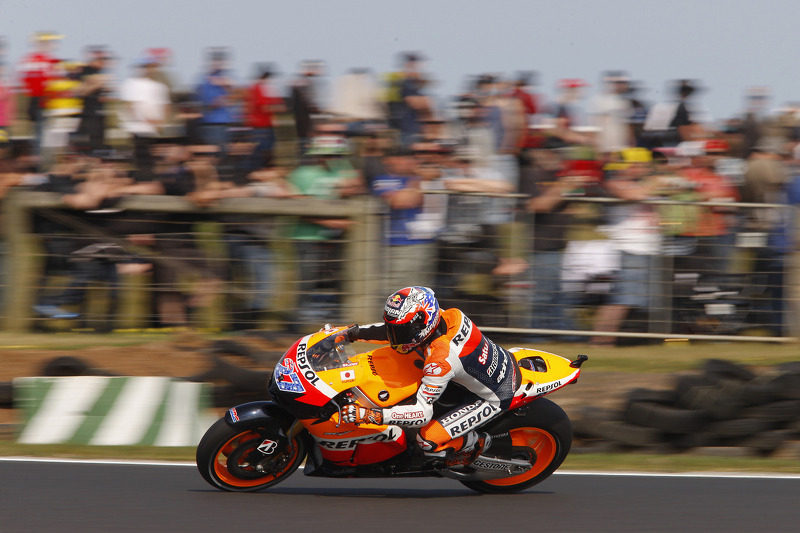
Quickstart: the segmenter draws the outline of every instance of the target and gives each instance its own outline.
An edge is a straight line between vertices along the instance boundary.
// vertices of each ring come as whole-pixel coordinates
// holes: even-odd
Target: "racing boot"
[[[472,463],[483,451],[491,446],[492,437],[486,432],[477,433],[476,431],[472,431],[464,436],[465,445],[457,451],[449,450],[448,451],[444,461],[445,467],[455,469],[460,469],[465,467]]]

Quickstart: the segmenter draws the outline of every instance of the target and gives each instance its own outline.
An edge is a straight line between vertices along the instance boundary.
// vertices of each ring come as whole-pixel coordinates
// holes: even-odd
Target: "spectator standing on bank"
[[[293,116],[298,144],[298,150],[301,155],[306,152],[314,129],[313,117],[321,112],[317,83],[318,78],[324,74],[324,64],[319,61],[305,61],[301,63],[299,72],[290,85],[289,105]]]
[[[697,92],[698,88],[696,83],[691,80],[680,80],[675,88],[678,99],[677,107],[668,128],[675,132],[678,142],[691,141],[703,138],[703,127],[699,117],[699,113],[697,109],[693,109],[691,100],[693,95]]]
[[[12,121],[13,111],[14,94],[6,79],[6,74],[5,70],[6,66],[3,61],[4,57],[0,55],[0,133],[5,133],[7,136]]]
[[[53,56],[57,42],[64,37],[53,32],[39,32],[33,36],[32,41],[33,50],[23,58],[18,68],[18,72],[22,78],[22,82],[24,93],[27,97],[27,116],[33,126],[33,133],[37,154],[41,141],[45,118],[44,112],[46,101],[46,90],[48,82],[56,76],[56,70],[59,60]]]
[[[413,143],[419,140],[423,129],[422,125],[424,120],[431,115],[431,107],[430,102],[424,91],[426,83],[422,70],[423,57],[416,53],[406,53],[404,58],[402,78],[400,82],[400,97],[399,116],[400,138],[401,145],[407,148]]]
[[[153,57],[145,56],[135,66],[135,71],[133,76],[124,81],[120,89],[120,117],[124,130],[132,136],[134,161],[135,165],[141,169],[150,169],[153,165],[153,159],[151,153],[151,147],[156,139],[162,134],[166,125],[170,110],[169,90],[167,86],[153,79],[157,63]]]
[[[249,170],[254,171],[269,165],[273,159],[272,155],[275,143],[274,120],[274,114],[283,110],[283,104],[282,99],[276,97],[270,81],[274,74],[272,66],[268,64],[263,64],[258,66],[257,78],[248,90],[246,97],[245,124],[251,128],[251,141],[254,145]]]
[[[111,88],[109,75],[107,69],[110,58],[108,51],[102,47],[90,47],[88,51],[88,63],[81,70],[79,76],[81,84],[78,90],[79,95],[83,97],[83,102],[79,125],[76,133],[79,139],[79,144],[83,145],[92,151],[105,149],[105,131],[106,127],[105,118],[105,104]]]
[[[203,115],[202,122],[202,133],[206,143],[217,146],[224,151],[228,142],[230,127],[235,123],[234,95],[235,85],[227,67],[228,51],[223,48],[216,48],[208,51],[207,58],[207,71],[197,89],[198,99],[201,105]]]
[[[515,82],[511,96],[519,100],[525,115],[525,129],[519,143],[520,154],[519,157],[521,165],[526,165],[530,163],[528,151],[541,145],[542,141],[541,135],[535,135],[532,126],[536,116],[541,111],[541,101],[540,96],[535,93],[533,89],[536,83],[537,74],[534,72],[524,72],[519,74]]]
[[[557,84],[557,99],[550,111],[553,118],[553,127],[550,132],[550,136],[560,140],[563,146],[572,145],[587,145],[591,143],[591,139],[586,135],[578,132],[573,129],[580,125],[581,117],[580,102],[583,97],[584,89],[589,86],[584,80],[575,78],[559,80]]]
[[[629,79],[622,71],[609,71],[604,74],[603,81],[603,93],[595,97],[591,102],[590,107],[593,125],[597,128],[597,148],[600,153],[607,154],[625,149],[634,146],[630,120],[633,114],[633,109],[627,95]]]

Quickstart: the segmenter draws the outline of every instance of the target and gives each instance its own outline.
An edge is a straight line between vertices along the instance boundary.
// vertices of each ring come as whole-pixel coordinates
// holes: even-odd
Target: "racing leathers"
[[[416,349],[424,358],[423,375],[414,403],[392,406],[372,415],[381,416],[384,424],[421,427],[417,439],[418,444],[427,454],[443,456],[446,450],[457,451],[473,447],[480,437],[474,430],[508,409],[522,377],[514,356],[484,336],[469,318],[457,308],[442,310],[441,320],[431,340]],[[451,381],[460,385],[475,395],[470,402],[460,405],[437,419],[433,419],[433,405],[441,396]],[[383,323],[358,327],[357,337],[362,340],[387,341],[386,327]]]

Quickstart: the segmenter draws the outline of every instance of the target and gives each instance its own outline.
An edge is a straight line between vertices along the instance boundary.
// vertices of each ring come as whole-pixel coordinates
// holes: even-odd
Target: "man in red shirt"
[[[269,84],[269,79],[274,75],[270,65],[262,65],[257,79],[247,92],[246,125],[252,129],[252,140],[256,145],[252,153],[251,170],[257,170],[266,166],[271,162],[275,138],[273,123],[273,114],[282,110],[282,102],[280,98],[272,96],[272,90]]]
[[[19,70],[24,91],[28,99],[28,116],[34,127],[34,134],[37,151],[41,141],[44,118],[43,111],[45,107],[45,99],[46,87],[49,81],[56,77],[56,68],[59,61],[52,55],[56,43],[64,37],[51,32],[39,32],[33,38],[33,51],[24,57],[19,66]]]

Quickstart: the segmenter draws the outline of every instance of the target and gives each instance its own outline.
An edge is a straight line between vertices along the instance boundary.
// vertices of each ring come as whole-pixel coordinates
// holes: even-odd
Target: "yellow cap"
[[[638,147],[622,149],[618,154],[619,158],[617,161],[611,162],[604,166],[604,170],[621,170],[626,168],[633,163],[648,163],[652,161],[652,154],[650,150]]]

